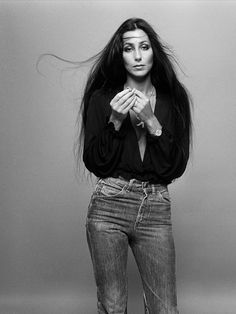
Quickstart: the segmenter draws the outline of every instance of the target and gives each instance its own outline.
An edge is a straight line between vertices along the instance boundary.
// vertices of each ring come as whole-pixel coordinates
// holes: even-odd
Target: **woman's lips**
[[[145,66],[143,65],[137,65],[133,66],[135,69],[141,69]]]

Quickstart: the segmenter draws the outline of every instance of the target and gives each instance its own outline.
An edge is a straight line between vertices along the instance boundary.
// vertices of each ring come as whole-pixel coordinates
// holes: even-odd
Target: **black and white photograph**
[[[236,302],[236,214],[234,202],[236,187],[236,148],[235,144],[236,120],[236,1],[232,0],[81,0],[0,0],[0,144],[0,314],[235,314]]]

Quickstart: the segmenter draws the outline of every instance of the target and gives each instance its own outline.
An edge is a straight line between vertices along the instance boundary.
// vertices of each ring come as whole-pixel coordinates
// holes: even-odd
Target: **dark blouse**
[[[111,93],[106,92],[102,90],[96,90],[92,96],[89,105],[87,113],[87,119],[85,127],[85,134],[83,160],[87,169],[93,173],[98,177],[104,178],[109,176],[116,177],[120,176],[128,180],[134,178],[143,181],[148,181],[151,183],[169,184],[174,179],[181,176],[185,170],[189,155],[189,140],[186,135],[184,149],[179,148],[176,144],[174,137],[175,132],[174,128],[175,124],[173,110],[169,96],[164,94],[157,94],[156,104],[154,113],[162,126],[162,135],[158,137],[147,133],[146,147],[144,157],[142,162],[140,154],[136,133],[132,125],[129,113],[123,122],[119,131],[116,131],[112,122],[109,122],[111,112],[110,101],[123,88],[120,88]]]

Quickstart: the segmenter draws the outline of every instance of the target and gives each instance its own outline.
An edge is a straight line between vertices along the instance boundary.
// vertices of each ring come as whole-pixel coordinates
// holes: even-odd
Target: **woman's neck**
[[[134,78],[128,77],[127,76],[127,80],[125,84],[125,87],[129,87],[133,89],[134,88],[140,91],[146,95],[148,95],[152,89],[153,87],[150,77],[148,77],[143,80],[138,81],[133,79]]]

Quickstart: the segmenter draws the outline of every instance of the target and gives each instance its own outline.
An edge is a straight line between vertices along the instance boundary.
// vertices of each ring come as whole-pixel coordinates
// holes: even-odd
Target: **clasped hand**
[[[126,88],[126,89],[120,92],[112,99],[110,103],[112,110],[112,118],[117,120],[121,122],[125,119],[129,111],[129,110],[133,110],[138,118],[145,123],[145,122],[154,117],[154,115],[149,99],[141,92],[136,89]]]

